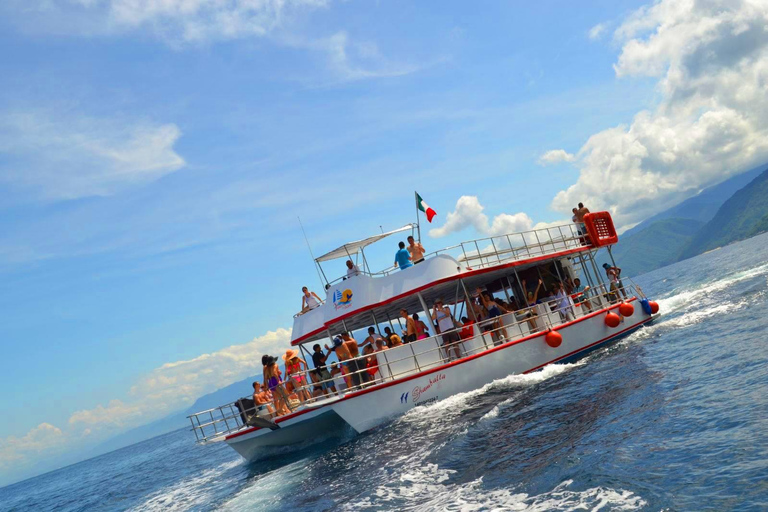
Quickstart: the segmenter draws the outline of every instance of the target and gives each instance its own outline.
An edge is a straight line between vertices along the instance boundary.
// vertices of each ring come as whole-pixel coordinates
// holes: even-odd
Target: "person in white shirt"
[[[564,289],[563,283],[557,282],[554,287],[555,289],[554,299],[557,303],[557,310],[564,322],[571,321],[575,319],[574,313],[567,295]]]
[[[351,260],[347,260],[346,262],[347,270],[346,277],[348,278],[357,276],[361,274],[361,272],[358,267],[358,266],[354,264]]]
[[[308,290],[306,286],[302,288],[303,296],[302,294],[302,300],[301,313],[305,313],[310,310],[314,309],[324,302],[313,292]]]

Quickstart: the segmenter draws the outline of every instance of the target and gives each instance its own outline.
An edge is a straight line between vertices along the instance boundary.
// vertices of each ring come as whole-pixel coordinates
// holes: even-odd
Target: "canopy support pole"
[[[463,279],[459,279],[462,288],[465,295],[465,298],[468,303],[471,301],[471,296],[470,296]],[[471,318],[474,323],[479,323],[475,313],[474,307],[470,307],[470,304],[468,304],[468,312]]]
[[[417,292],[416,294],[423,309],[425,315],[429,318],[430,322],[431,327],[432,326],[434,332],[435,327],[433,323],[432,322],[432,317],[430,313],[430,311],[421,293],[422,292]]]

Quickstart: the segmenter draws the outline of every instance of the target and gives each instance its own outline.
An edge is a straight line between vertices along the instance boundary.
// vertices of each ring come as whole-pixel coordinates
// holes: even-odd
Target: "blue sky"
[[[0,409],[9,420],[0,425],[0,483],[49,468],[51,454],[77,458],[93,443],[187,405],[193,398],[255,372],[258,353],[282,348],[296,310],[302,284],[319,287],[296,217],[301,216],[315,253],[414,220],[414,189],[438,212],[438,227],[455,211],[453,224],[423,242],[430,249],[492,233],[489,221],[520,228],[564,219],[577,200],[613,211],[620,225],[629,226],[717,181],[767,159],[761,104],[765,39],[758,26],[745,29],[757,42],[743,42],[739,31],[695,32],[718,12],[664,1],[644,9],[640,1],[556,2],[441,3],[296,1],[232,2],[220,9],[208,0],[9,1],[0,10],[0,239],[1,381]],[[747,2],[734,2],[728,23],[739,24],[755,16]],[[735,74],[754,86],[737,97],[727,86]],[[705,64],[694,59],[698,50],[716,56]],[[392,251],[382,248],[377,261],[388,265]]]

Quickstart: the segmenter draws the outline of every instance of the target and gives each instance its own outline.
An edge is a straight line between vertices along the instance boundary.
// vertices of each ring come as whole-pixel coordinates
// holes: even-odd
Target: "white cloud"
[[[340,31],[330,37],[309,43],[310,47],[321,50],[327,54],[330,68],[334,71],[340,81],[353,81],[371,78],[402,76],[416,71],[419,67],[410,65],[393,64],[387,61],[380,53],[376,45],[371,43],[353,43],[346,32]]]
[[[547,165],[554,164],[562,162],[572,162],[576,160],[576,156],[567,152],[562,149],[556,149],[554,150],[550,150],[544,153],[538,160],[539,165]]]
[[[8,471],[14,469],[18,464],[22,464],[28,457],[41,456],[49,456],[60,449],[66,440],[65,434],[57,427],[48,423],[42,423],[21,437],[11,436],[0,440],[0,471]]]
[[[576,163],[580,170],[578,182],[555,196],[552,207],[566,214],[577,202],[584,202],[593,210],[610,209],[619,227],[636,222],[693,194],[703,188],[768,160],[768,2],[720,0],[703,2],[662,0],[631,15],[615,32],[615,39],[623,45],[615,69],[617,76],[658,76],[659,104],[654,109],[638,112],[629,125],[613,127],[591,136],[578,153]]]
[[[278,356],[288,348],[290,340],[290,330],[278,329],[269,332],[244,344],[233,345],[212,353],[204,354],[192,359],[166,363],[141,378],[128,392],[125,400],[115,399],[106,404],[74,412],[69,418],[66,431],[47,423],[42,423],[21,437],[11,436],[0,440],[0,473],[7,473],[10,469],[26,468],[40,460],[62,452],[83,447],[82,443],[90,444],[132,427],[147,423],[170,412],[189,405],[200,396],[221,388],[241,379],[261,373],[261,356],[265,353]],[[250,389],[243,389],[243,395],[247,394]]]
[[[73,425],[79,424],[118,427],[122,427],[131,423],[131,421],[141,416],[142,412],[140,407],[136,405],[128,405],[120,400],[115,399],[110,401],[107,407],[100,405],[93,409],[77,411],[70,416],[68,424]],[[88,428],[87,436],[91,434],[92,430]]]
[[[592,27],[588,32],[588,37],[592,40],[596,40],[600,39],[607,29],[608,24],[604,22],[603,23],[599,23]]]
[[[166,363],[139,379],[131,388],[125,400],[111,400],[107,406],[99,405],[91,409],[78,411],[71,415],[69,423],[74,426],[86,426],[93,431],[108,429],[113,430],[126,428],[151,421],[160,415],[191,404],[202,395],[261,372],[261,358],[262,354],[280,355],[290,344],[290,330],[276,329],[243,344],[233,345],[212,353],[203,354],[192,359]]]
[[[67,112],[8,112],[0,121],[0,155],[4,156],[0,168],[0,180],[32,190],[49,199],[70,199],[82,197],[111,195],[124,188],[156,180],[183,167],[186,163],[173,149],[182,132],[173,124],[162,125],[118,119],[109,120],[93,118]]]
[[[478,232],[486,236],[497,236],[503,234],[529,230],[533,224],[532,220],[524,213],[509,214],[503,213],[494,217],[490,224],[488,218],[483,212],[484,208],[476,196],[461,196],[458,200],[454,211],[449,213],[446,217],[446,222],[442,227],[431,229],[428,235],[437,238],[460,231],[471,226]]]

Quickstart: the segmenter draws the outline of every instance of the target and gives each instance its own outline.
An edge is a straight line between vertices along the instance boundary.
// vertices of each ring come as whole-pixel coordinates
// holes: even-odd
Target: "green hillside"
[[[688,258],[730,243],[750,237],[768,228],[768,169],[746,186],[737,192],[720,207],[716,214],[690,241],[681,253],[680,259]]]
[[[636,276],[663,266],[676,262],[683,248],[690,242],[697,232],[705,223],[701,221],[692,219],[671,218],[656,221],[651,224],[641,231],[625,238],[619,237],[619,243],[612,248],[615,261],[622,269],[623,275]]]

